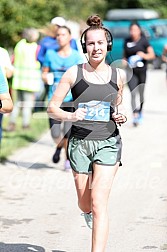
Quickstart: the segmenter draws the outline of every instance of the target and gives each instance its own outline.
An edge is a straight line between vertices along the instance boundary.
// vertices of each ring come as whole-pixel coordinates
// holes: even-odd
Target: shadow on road
[[[45,252],[45,249],[42,247],[34,245],[28,244],[10,244],[0,243],[0,251],[3,252],[32,252],[30,251],[37,252]]]
[[[18,162],[11,160],[7,160],[7,163],[15,164],[16,166],[25,168],[34,169],[52,169],[55,167],[51,166],[50,166],[44,163],[36,163],[30,162],[16,161]]]
[[[66,252],[68,251],[64,251],[60,250],[62,251],[58,250],[52,250],[52,252]]]
[[[147,114],[153,115],[151,114],[158,116],[163,116],[167,115],[167,111],[155,110],[157,111],[154,110],[148,109],[150,110],[147,109],[147,111],[146,109],[144,113]]]

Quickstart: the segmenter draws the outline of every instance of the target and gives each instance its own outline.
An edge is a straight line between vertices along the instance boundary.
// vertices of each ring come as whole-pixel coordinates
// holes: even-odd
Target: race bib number
[[[99,121],[108,122],[110,119],[110,102],[100,101],[99,101],[94,100],[89,102],[83,103],[79,103],[78,106],[80,108],[85,108],[87,109],[87,113],[84,119],[86,120],[93,121]]]

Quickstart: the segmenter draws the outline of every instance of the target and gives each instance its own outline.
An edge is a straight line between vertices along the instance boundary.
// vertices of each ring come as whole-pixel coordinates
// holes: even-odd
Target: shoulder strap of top
[[[76,80],[74,84],[71,86],[74,87],[82,78],[83,80],[83,72],[82,67],[83,69],[83,64],[78,64],[77,67],[77,75]]]
[[[83,64],[78,64],[77,67],[77,76],[76,80],[73,86],[75,85],[75,83],[78,83],[82,78],[83,80],[83,69],[82,71],[83,67]]]
[[[112,83],[117,84],[117,69],[115,68],[111,68],[112,71],[111,80]]]
[[[111,76],[110,84],[114,89],[118,91],[119,89],[118,85],[117,84],[117,68],[111,68],[112,71],[111,72],[112,75]]]
[[[78,64],[77,67],[78,68],[77,75],[77,80],[83,79],[83,64]]]

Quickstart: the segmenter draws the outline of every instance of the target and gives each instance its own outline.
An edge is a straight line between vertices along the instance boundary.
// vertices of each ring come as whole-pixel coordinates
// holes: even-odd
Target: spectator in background
[[[69,68],[74,65],[82,62],[82,58],[78,51],[72,49],[70,44],[71,38],[71,32],[69,28],[65,26],[58,27],[56,39],[59,46],[58,52],[53,49],[49,49],[47,50],[43,64],[42,73],[43,79],[47,84],[53,84],[49,86],[49,95],[48,99],[51,99],[56,88],[64,72]],[[55,163],[59,162],[61,149],[64,147],[66,153],[67,149],[67,143],[69,134],[71,127],[71,122],[64,122],[63,140],[61,134],[61,122],[49,118],[49,121],[51,132],[52,137],[57,144],[56,150],[53,156],[53,162]],[[64,100],[63,106],[63,110],[71,112],[72,110],[71,104],[68,103],[72,101],[71,91],[69,92]],[[69,171],[70,167],[68,158],[66,156],[65,167],[65,171]],[[49,83],[48,77],[48,73],[52,74],[53,78],[51,83]]]
[[[15,69],[13,78],[12,83],[12,87],[16,92],[16,100],[14,106],[13,112],[11,114],[10,121],[9,125],[7,129],[9,131],[14,131],[16,126],[16,122],[20,109],[22,109],[22,127],[25,129],[29,129],[30,125],[30,121],[32,112],[32,108],[34,107],[35,95],[36,92],[39,92],[40,88],[40,81],[41,77],[40,68],[40,63],[37,61],[36,56],[38,46],[37,41],[39,37],[39,33],[36,29],[32,28],[28,28],[23,31],[22,38],[16,45],[14,49],[14,65]]]
[[[9,84],[9,80],[11,80],[13,74],[14,68],[12,64],[13,64],[12,59],[10,57],[9,52],[5,49],[1,47],[0,48],[0,66],[2,66],[2,69],[5,73],[5,75],[8,81],[8,86]],[[9,91],[12,98],[12,91],[10,87],[9,86]]]
[[[66,25],[66,21],[64,18],[60,17],[56,17],[51,20],[50,30],[48,28],[46,32],[44,30],[44,34],[45,33],[49,33],[48,36],[44,37],[41,41],[40,40],[39,47],[40,45],[38,53],[37,58],[41,65],[42,67],[43,65],[44,59],[46,52],[48,49],[52,49],[57,51],[59,49],[59,45],[56,39],[56,36],[58,28],[62,26]],[[77,45],[75,40],[71,38],[70,44],[73,49],[78,50]]]
[[[54,17],[51,21],[49,26],[41,30],[41,33],[43,33],[46,35],[39,43],[39,50],[37,56],[37,58],[41,65],[41,67],[43,66],[45,55],[48,49],[51,49],[56,51],[59,49],[59,45],[56,39],[56,36],[58,28],[62,26],[66,25],[66,20],[62,17]],[[48,93],[48,87],[47,83],[44,82],[44,93],[43,93],[41,98],[40,98],[43,102],[46,98]],[[70,44],[73,49],[78,50],[77,44],[75,40],[76,39],[71,38]]]
[[[0,67],[0,142],[1,144],[2,132],[2,114],[11,112],[13,108],[13,104],[10,96],[9,91],[7,80],[5,76],[4,72],[1,66]]]
[[[162,61],[166,63],[166,81],[167,79],[167,44],[166,44],[163,49],[162,56]]]
[[[9,90],[8,89],[8,85],[7,78],[9,78],[12,76],[14,69],[14,68],[11,63],[9,54],[7,50],[1,47],[0,48],[0,79],[1,81],[0,86],[1,90],[0,95],[2,96],[1,99],[5,99],[7,101],[3,101],[6,103],[10,102],[9,100],[11,99],[9,93],[8,95]],[[0,110],[0,138],[1,140],[2,132],[2,124],[3,114],[4,112],[8,112],[8,108],[3,103],[3,107]],[[9,106],[9,112],[11,111],[10,107],[10,103]],[[0,105],[1,107],[1,103]]]
[[[144,93],[146,78],[146,72],[147,68],[146,61],[151,60],[155,57],[153,49],[150,45],[145,36],[142,35],[142,31],[140,26],[136,23],[132,23],[130,26],[130,31],[129,29],[130,34],[129,38],[126,39],[124,43],[124,59],[127,60],[130,66],[133,70],[133,74],[131,78],[130,79],[127,75],[128,84],[131,94],[131,103],[133,115],[133,125],[136,126],[140,123],[142,119],[142,115],[144,100]],[[137,100],[137,94],[139,94],[140,104],[141,105],[137,106],[136,98]],[[128,72],[127,70],[127,74],[128,76]]]
[[[6,77],[9,78],[13,75],[14,67],[12,65],[9,54],[7,50],[1,47],[0,48],[0,66],[2,67],[2,71],[4,71]]]

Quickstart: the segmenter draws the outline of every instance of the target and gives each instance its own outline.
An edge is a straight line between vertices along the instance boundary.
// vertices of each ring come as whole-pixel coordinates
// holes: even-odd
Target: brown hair
[[[97,15],[93,15],[89,17],[88,18],[86,22],[86,24],[90,27],[102,28],[103,25],[101,20],[100,16],[96,14]]]
[[[104,31],[106,35],[106,32],[104,28],[103,29],[103,25],[101,19],[99,15],[95,14],[96,15],[93,15],[89,17],[88,18],[86,22],[86,23],[89,27],[85,30],[84,35],[84,39],[86,42],[86,37],[87,31],[92,30],[96,30],[101,29],[99,30],[104,30]]]

